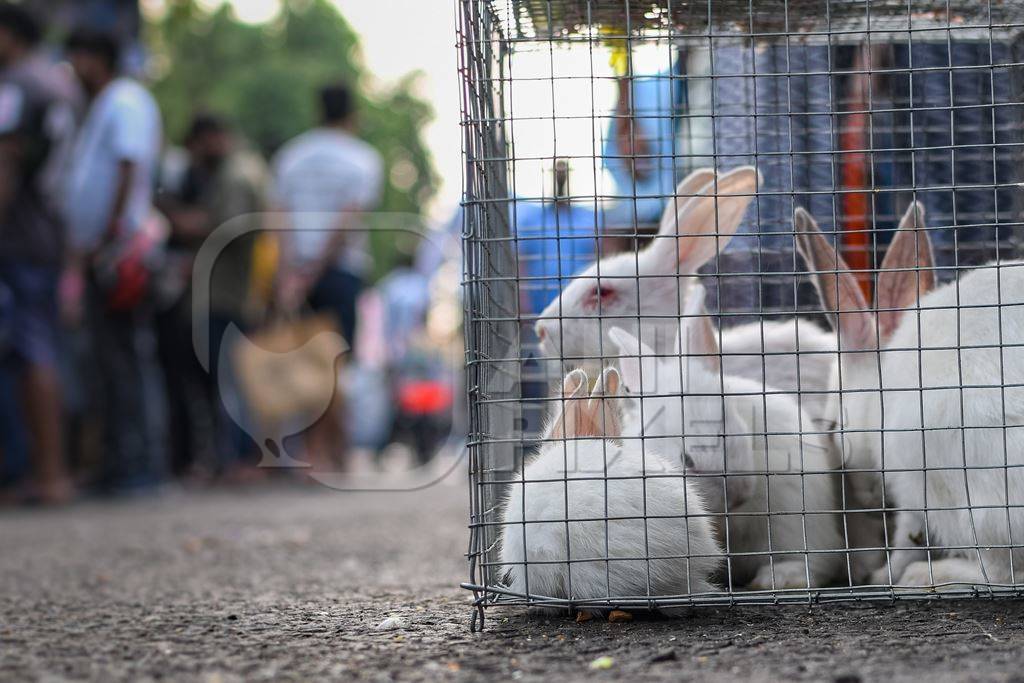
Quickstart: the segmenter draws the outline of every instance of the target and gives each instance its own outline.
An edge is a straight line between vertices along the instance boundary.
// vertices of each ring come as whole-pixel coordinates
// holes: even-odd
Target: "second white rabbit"
[[[839,529],[837,483],[832,471],[838,465],[826,438],[813,432],[815,428],[792,396],[777,394],[752,380],[723,374],[718,365],[717,332],[702,309],[703,287],[697,286],[679,328],[676,353],[656,359],[654,351],[623,330],[611,330],[611,337],[620,349],[623,380],[637,400],[634,433],[626,432],[626,438],[643,436],[646,446],[679,454],[689,472],[700,475],[700,487],[713,511],[723,515],[718,525],[719,539],[728,553],[733,588],[749,585],[756,589],[820,587],[839,577],[845,563],[845,544]]]

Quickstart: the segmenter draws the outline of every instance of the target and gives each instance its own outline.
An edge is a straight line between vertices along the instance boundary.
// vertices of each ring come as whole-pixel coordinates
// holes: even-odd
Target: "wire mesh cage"
[[[465,311],[470,420],[470,580],[478,607],[513,603],[557,609],[673,609],[708,604],[1019,595],[1024,585],[1024,273],[1021,267],[1024,107],[1024,1],[1003,0],[458,0],[460,67],[463,83]]]

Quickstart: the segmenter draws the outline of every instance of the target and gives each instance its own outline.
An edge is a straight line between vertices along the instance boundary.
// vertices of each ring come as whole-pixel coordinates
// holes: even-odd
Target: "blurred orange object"
[[[270,232],[261,232],[257,236],[252,249],[252,264],[249,287],[250,295],[250,305],[255,306],[261,309],[269,304],[273,297],[275,284],[280,262],[280,247],[277,235]]]
[[[842,202],[844,220],[841,252],[849,267],[854,270],[863,293],[868,301],[872,301],[872,279],[869,271],[872,267],[870,255],[871,231],[869,197],[867,193],[871,183],[869,157],[864,151],[869,145],[869,119],[871,78],[870,74],[871,54],[867,46],[862,46],[856,57],[855,68],[863,72],[853,76],[850,105],[851,113],[844,115],[845,121],[840,134],[842,180],[844,192]]]
[[[409,415],[425,415],[434,414],[448,409],[452,404],[452,389],[444,382],[429,380],[403,382],[398,389],[398,403],[401,411]]]
[[[158,267],[169,232],[169,224],[162,214],[153,209],[138,231],[127,237],[110,244],[96,255],[94,265],[97,279],[105,291],[107,309],[121,313],[131,311],[143,301],[149,292],[153,272]]]

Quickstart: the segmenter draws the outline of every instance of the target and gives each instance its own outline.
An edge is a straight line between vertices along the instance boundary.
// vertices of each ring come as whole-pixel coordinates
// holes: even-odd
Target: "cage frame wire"
[[[609,40],[622,41],[630,60],[634,42],[667,45],[669,68],[667,79],[672,87],[701,79],[710,83],[710,110],[705,113],[672,109],[669,117],[675,127],[686,121],[710,118],[712,151],[709,156],[717,169],[730,164],[734,157],[752,158],[755,165],[777,156],[789,165],[789,179],[795,179],[798,160],[828,154],[833,186],[822,190],[811,187],[771,189],[759,182],[755,192],[755,229],[745,234],[757,240],[753,263],[746,270],[723,269],[726,253],[716,248],[714,258],[716,269],[700,278],[705,282],[715,281],[716,312],[707,316],[718,323],[715,328],[720,346],[727,322],[785,314],[825,313],[824,302],[816,309],[801,308],[798,279],[830,272],[802,266],[794,248],[774,254],[763,242],[786,231],[768,231],[762,228],[762,198],[776,198],[792,207],[815,196],[831,200],[830,227],[823,232],[837,238],[845,232],[863,233],[863,263],[849,269],[860,280],[892,271],[878,267],[885,249],[880,242],[880,203],[905,197],[915,201],[926,193],[947,192],[951,195],[951,224],[917,226],[920,235],[952,233],[951,263],[932,264],[932,277],[942,273],[953,278],[956,299],[957,345],[928,347],[928,351],[955,351],[957,355],[957,381],[927,386],[928,390],[958,391],[961,420],[960,427],[881,428],[880,433],[906,431],[920,433],[924,453],[926,433],[950,428],[960,432],[962,464],[955,468],[887,469],[885,463],[885,439],[881,439],[881,467],[862,469],[843,466],[839,478],[859,472],[877,474],[883,480],[881,507],[855,510],[880,514],[885,534],[881,547],[859,549],[890,552],[898,546],[891,538],[888,510],[918,511],[925,517],[922,546],[931,576],[933,553],[954,550],[981,552],[970,495],[969,473],[982,468],[967,462],[966,436],[971,429],[991,429],[983,425],[970,426],[964,414],[964,390],[992,388],[964,382],[961,354],[964,350],[998,348],[1003,464],[992,468],[1003,470],[1004,502],[1000,507],[1006,510],[1007,544],[985,543],[984,548],[1012,551],[1024,548],[1019,539],[1015,541],[1009,509],[1023,506],[1011,503],[1009,470],[1021,466],[1009,462],[1008,430],[1024,426],[1007,420],[1006,389],[1021,389],[1024,383],[1008,383],[1005,374],[1005,350],[1022,344],[1004,343],[1002,326],[1004,305],[999,262],[1008,253],[1012,258],[1024,256],[1021,236],[1022,210],[1019,196],[1001,210],[1000,192],[1024,185],[1002,181],[996,152],[1004,152],[1020,164],[1024,150],[1024,139],[1017,130],[1015,139],[997,140],[999,110],[1020,111],[1024,102],[1020,81],[1024,58],[1024,3],[1017,7],[1012,1],[983,0],[989,22],[954,24],[954,9],[963,5],[962,0],[783,0],[781,28],[757,24],[754,7],[763,4],[763,0],[736,0],[739,16],[746,8],[746,29],[722,29],[712,14],[711,0],[701,3],[683,3],[678,0],[535,0],[456,0],[459,69],[462,79],[464,178],[465,195],[463,199],[464,301],[468,403],[470,428],[468,442],[470,510],[469,580],[461,585],[474,593],[472,629],[483,628],[484,608],[495,605],[522,605],[572,609],[656,609],[720,605],[854,602],[1024,596],[1024,580],[1017,578],[1021,570],[1014,566],[1014,553],[1009,551],[1011,583],[989,582],[984,561],[980,562],[985,582],[953,586],[901,587],[891,574],[891,562],[882,565],[890,569],[889,585],[854,585],[850,566],[847,491],[841,487],[837,509],[808,511],[804,497],[800,511],[771,511],[747,513],[729,510],[727,461],[723,473],[666,475],[679,478],[721,477],[725,511],[710,516],[730,519],[736,516],[764,514],[769,526],[767,551],[738,552],[729,546],[727,525],[725,566],[744,555],[767,556],[772,570],[772,588],[742,591],[742,586],[733,586],[732,571],[726,571],[725,590],[695,594],[651,594],[650,562],[666,558],[652,557],[647,542],[647,482],[659,476],[647,472],[647,456],[643,446],[641,482],[644,510],[638,519],[643,519],[645,546],[643,560],[647,568],[647,591],[645,595],[610,595],[610,591],[605,597],[556,597],[531,594],[528,570],[526,591],[518,593],[501,584],[500,573],[502,564],[497,557],[498,527],[507,526],[498,515],[503,503],[501,492],[519,483],[524,506],[529,483],[563,483],[563,518],[548,520],[566,524],[565,558],[548,562],[570,566],[574,563],[603,561],[607,572],[615,558],[610,557],[608,525],[617,518],[608,515],[609,481],[634,478],[608,475],[608,439],[602,441],[604,475],[592,478],[604,481],[604,517],[591,519],[574,517],[569,514],[569,483],[588,479],[565,475],[559,480],[523,480],[528,454],[540,448],[546,439],[529,438],[520,431],[502,437],[491,423],[492,408],[518,410],[518,428],[523,425],[524,339],[524,323],[538,317],[522,310],[523,288],[551,277],[523,275],[523,245],[546,237],[518,234],[518,214],[522,201],[547,201],[547,197],[522,196],[516,192],[518,163],[562,159],[590,161],[594,193],[577,195],[568,190],[566,202],[593,200],[594,224],[600,225],[599,201],[632,203],[632,232],[625,232],[625,237],[637,241],[645,237],[639,226],[637,177],[632,175],[632,192],[600,192],[598,167],[607,157],[628,162],[665,156],[636,154],[636,120],[665,118],[663,113],[644,114],[632,105],[637,74],[630,68],[625,76],[603,76],[595,74],[595,46]],[[963,472],[975,544],[958,546],[933,542],[928,514],[945,510],[928,506],[927,487],[921,509],[889,504],[885,474],[921,473],[953,469]],[[733,153],[718,150],[720,136],[715,127],[731,115],[716,113],[716,81],[729,78],[750,80],[753,90],[753,151]],[[848,584],[798,588],[776,588],[774,569],[777,555],[800,554],[809,573],[809,557],[819,553],[845,553]],[[995,345],[963,346],[959,344],[961,312],[973,308],[996,308],[1000,335]],[[766,271],[761,260],[767,256],[788,257],[788,269],[771,270],[770,275],[792,281],[793,309],[766,310],[763,290]],[[810,513],[841,515],[844,548],[811,549],[807,541],[806,520]],[[584,79],[590,83],[590,114],[559,116],[555,109],[555,81]],[[960,304],[960,273],[995,268],[997,288],[995,304]],[[604,558],[573,557],[568,530],[569,522],[604,522]],[[517,156],[515,128],[518,124],[551,118],[552,154]],[[517,115],[511,89],[516,83],[539,81],[550,85],[551,115]],[[828,116],[831,148],[827,150],[798,149],[794,142],[794,118]],[[972,149],[991,150],[991,183],[958,184],[956,154]],[[558,153],[558,122],[590,119],[592,145],[590,154],[564,155]],[[778,515],[801,515],[803,530],[803,550],[772,550],[771,519]],[[820,77],[828,81],[827,111],[803,109],[793,103],[792,79]],[[733,39],[749,47],[749,71],[716,73],[714,64],[717,39]],[[629,108],[625,115],[613,111],[599,114],[594,86],[603,79],[627,80]],[[958,144],[957,114],[972,109],[987,110],[992,141]],[[994,249],[995,262],[961,262],[962,255],[961,234],[962,230],[991,228],[996,238],[978,249]],[[757,289],[756,310],[731,311],[722,298],[723,285],[740,278],[754,278]],[[956,103],[956,75],[972,71],[987,73],[989,101],[978,104]],[[914,81],[928,78],[929,74],[947,75],[949,105],[914,106]],[[989,220],[959,220],[957,191],[991,191],[993,212]],[[610,156],[597,148],[598,128],[629,119],[630,153]],[[914,119],[949,111],[949,143],[918,144]],[[671,71],[682,46],[706,42],[710,71],[702,76]],[[556,74],[555,45],[579,48],[581,43],[589,52],[589,75]],[[946,65],[914,65],[915,36],[945,35]],[[918,182],[918,155],[949,153],[949,183]],[[786,107],[777,111],[758,111],[757,83],[766,77],[785,80]],[[877,176],[881,165],[877,159],[901,153],[909,154],[910,182],[885,186]],[[793,69],[795,39],[803,45],[823,39],[827,62],[825,69]],[[512,55],[523,48],[548,52],[548,71],[537,76],[515,75]],[[758,149],[758,124],[780,118],[788,129],[788,146],[778,151]],[[989,62],[975,65],[954,64],[954,46],[964,36],[982,36],[972,42],[987,43]],[[784,48],[785,72],[758,72],[758,44],[781,40]],[[845,187],[838,168],[842,154],[863,156],[868,176],[861,186]],[[907,116],[909,145],[875,143],[893,132],[878,129],[877,116]],[[906,40],[906,66],[890,65],[879,68],[874,62],[873,47],[896,45],[895,35]],[[887,94],[875,92],[878,79],[905,77],[907,81],[907,106],[901,106],[894,98],[889,106],[883,105]],[[796,435],[838,436],[845,453],[845,440],[859,432],[876,432],[880,430],[852,428],[844,424],[829,430],[800,422]],[[844,100],[833,92],[838,77],[858,78],[863,91],[857,107],[843,108]],[[825,20],[816,19],[817,30],[807,21],[797,29],[789,23],[791,8],[810,4],[825,7]],[[563,227],[557,210],[554,219],[558,287],[584,277],[577,273],[562,271]],[[704,26],[688,26],[663,20],[685,5],[688,10],[705,3],[707,10]],[[848,217],[838,202],[866,195],[862,229],[842,228]],[[515,465],[507,478],[493,478],[488,460],[505,448],[516,448]],[[597,13],[606,18],[608,8],[621,10],[624,26],[611,39],[594,31]],[[850,148],[836,147],[846,121],[858,116],[864,119],[861,144]],[[769,437],[786,434],[766,428],[761,432],[723,435],[765,439],[765,470],[744,473],[769,479],[773,476],[767,453]],[[834,63],[839,48],[853,43],[860,55],[867,55],[867,65],[854,63],[841,68]],[[559,8],[585,7],[584,21],[558,28],[558,18],[552,13]],[[632,24],[636,7],[660,7],[658,26]],[[547,412],[555,405],[564,411],[572,400],[559,394],[529,399]],[[920,386],[916,389],[922,415],[924,411],[924,382],[920,347],[884,348],[888,351],[916,351]],[[679,132],[672,129],[670,161],[674,169],[696,153],[676,148]],[[1009,71],[1011,99],[997,100],[996,71]],[[770,396],[794,392],[763,386],[749,395],[760,398],[765,414]],[[787,353],[766,350],[764,326],[760,327],[762,372],[773,355]],[[834,392],[809,389],[801,384],[799,365],[797,372],[797,402],[802,405],[805,395]],[[1010,36],[1005,59],[998,61],[995,48],[996,35]],[[915,26],[914,5],[934,7],[933,14]],[[659,317],[641,311],[638,287],[635,319],[638,331],[643,331],[642,319]],[[923,309],[919,302],[905,310],[914,315],[919,339]],[[495,376],[512,381],[514,387],[496,391],[489,385]],[[874,390],[844,388],[837,394],[841,411],[845,397]],[[672,192],[664,195],[664,200],[678,207],[689,198]],[[563,464],[568,472],[568,437],[546,441],[561,441]],[[682,313],[681,289],[677,289],[677,312],[663,317],[678,319]],[[604,364],[613,354],[605,353],[602,333],[597,358]],[[596,273],[597,283],[617,276],[603,273],[599,264]],[[641,279],[638,250],[634,249],[637,274],[623,278]],[[575,318],[559,309],[559,326]],[[599,242],[594,254],[598,264],[602,263],[603,249]],[[537,520],[519,521],[526,546],[526,527]],[[850,8],[864,8],[859,25]],[[534,22],[533,32],[522,27],[524,16]],[[718,353],[720,378],[724,378],[721,349]],[[598,301],[597,317],[603,320],[602,303]],[[801,463],[801,477],[818,472],[805,470]],[[892,309],[880,309],[869,303],[871,310],[882,313]],[[916,282],[921,283],[921,268],[915,270]],[[643,425],[643,401],[639,401],[640,420]],[[571,596],[572,571],[567,571],[570,583],[567,592]],[[797,353],[814,354],[814,350],[800,350],[798,341]],[[804,444],[800,440],[800,457],[803,464]],[[831,14],[835,7],[850,14]],[[661,396],[644,391],[644,398]],[[906,27],[897,27],[901,18],[906,20]],[[545,563],[527,559],[525,565]],[[926,128],[918,137],[930,137]],[[547,35],[535,27],[548,27]],[[715,209],[716,235],[719,216]],[[724,409],[725,393],[719,393]],[[599,229],[595,229],[594,239],[600,238]],[[670,353],[657,356],[680,358]],[[883,382],[879,363],[879,386]],[[584,355],[580,361],[595,359]],[[546,13],[537,15],[539,6]],[[807,495],[801,484],[801,496]]]

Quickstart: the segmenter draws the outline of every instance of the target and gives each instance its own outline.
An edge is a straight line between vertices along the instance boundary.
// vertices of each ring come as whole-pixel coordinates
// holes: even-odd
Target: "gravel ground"
[[[456,587],[466,576],[465,486],[459,478],[415,493],[340,493],[317,487],[266,487],[244,491],[175,493],[154,501],[87,503],[56,511],[5,511],[0,514],[0,680],[367,680],[584,680],[620,678],[631,680],[885,680],[1024,681],[1024,601],[947,602],[904,606],[706,609],[677,620],[638,619],[629,624],[585,623],[530,614],[520,609],[489,610],[484,632],[470,633],[468,595]],[[593,670],[590,663],[605,657],[606,670]]]

